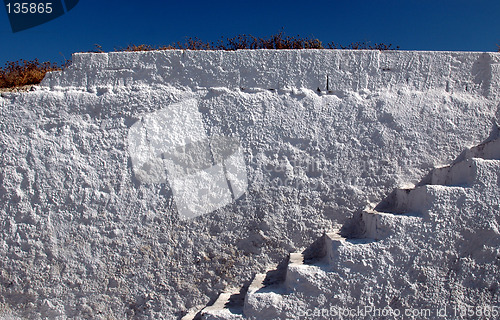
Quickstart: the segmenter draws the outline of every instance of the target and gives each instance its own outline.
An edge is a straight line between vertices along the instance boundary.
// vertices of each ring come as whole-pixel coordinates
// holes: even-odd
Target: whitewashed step
[[[325,264],[332,265],[336,265],[339,261],[339,257],[342,253],[342,251],[349,250],[351,246],[361,245],[368,243],[373,242],[373,239],[365,238],[367,239],[348,239],[340,235],[339,232],[333,232],[329,233],[324,233],[323,238],[325,249],[325,256],[323,260]]]
[[[436,205],[448,201],[459,201],[456,199],[465,197],[466,193],[470,192],[473,189],[469,187],[457,186],[427,185],[419,186],[414,189],[396,189],[373,209],[380,213],[421,217],[425,221],[430,221],[429,211]],[[491,171],[485,170],[486,176],[491,175]],[[434,220],[438,212],[433,212]],[[392,218],[389,216],[385,216],[386,220]],[[477,182],[477,178],[484,173],[482,173],[475,178]],[[478,160],[481,161],[493,161],[491,160]]]
[[[399,229],[404,225],[409,224],[414,224],[421,223],[421,216],[402,214],[396,214],[380,212],[373,210],[369,209],[365,209],[361,214],[361,218],[364,224],[365,228],[365,237],[370,238],[376,240],[380,240],[384,239],[388,237]]]
[[[224,309],[212,310],[208,311],[202,314],[200,319],[205,320],[241,320],[245,319],[242,313],[236,313],[231,310],[232,309],[226,308],[222,308]]]
[[[248,289],[245,299],[246,300],[249,295],[253,294],[262,289],[265,287],[264,281],[266,278],[266,274],[264,273],[258,273],[260,274],[256,274]]]
[[[257,292],[265,287],[264,282],[266,275],[265,273],[260,273],[255,275],[249,287],[245,296],[243,311],[244,316],[245,315],[253,314],[255,313],[253,309],[254,304],[255,304],[253,300],[257,299],[256,294]]]
[[[498,186],[499,182],[498,178],[500,175],[500,160],[474,158],[470,160],[471,164],[470,164],[473,171],[473,179],[470,184],[473,189],[477,185],[494,185]]]
[[[315,265],[298,264],[290,265],[287,272],[287,277],[285,283],[285,288],[287,293],[296,292],[301,292],[306,293],[312,295],[317,295],[322,293],[321,284],[326,280],[327,276],[325,268],[328,268],[328,265],[324,263],[313,264]]]
[[[200,319],[205,320],[236,320],[243,319],[243,293],[238,289],[228,289],[219,295],[215,302],[209,306],[194,308],[181,318],[181,320],[196,320]]]
[[[289,291],[290,287],[289,285],[293,285],[296,280],[294,271],[295,271],[297,267],[304,266],[304,254],[301,252],[294,252],[289,255],[286,266],[286,269],[282,271],[277,271],[280,273],[284,271],[284,277],[279,276],[276,280],[272,273],[276,273],[276,270],[271,270],[264,274],[257,274],[254,278],[248,289],[245,301],[243,312],[244,316],[250,316],[256,319],[274,317],[268,311],[261,308],[266,305],[266,301],[270,300],[281,300],[281,295]]]
[[[429,195],[427,191],[427,185],[420,186],[410,189],[395,189],[383,200],[375,207],[375,211],[381,212],[399,214],[412,213],[416,214],[429,207],[433,199]]]
[[[244,301],[243,314],[246,319],[279,319],[277,306],[282,300],[282,294],[285,292],[282,289],[282,285],[276,285],[266,286],[265,282],[267,274],[261,273],[263,274],[256,274],[252,282],[249,287]]]
[[[499,160],[476,158],[469,158],[448,166],[439,167],[433,169],[427,180],[420,184],[426,184],[450,186],[472,186],[476,183],[481,182],[485,183],[490,183],[489,176],[483,174],[484,170],[478,169],[485,166],[491,166],[492,168],[486,170],[492,170],[499,162]]]
[[[290,254],[289,262],[287,267],[286,274],[285,283],[285,287],[287,290],[291,290],[298,280],[296,277],[296,272],[297,268],[304,266],[304,255],[299,252],[295,252]]]
[[[245,319],[242,315],[234,314],[229,311],[230,310],[225,309],[216,313],[204,315],[201,319],[204,320],[241,320]]]
[[[337,232],[332,232],[330,233],[325,233],[323,236],[324,245],[326,254],[325,255],[325,259],[328,263],[332,264],[338,261],[339,253],[339,249],[346,246],[351,245],[346,241],[347,239],[343,237]]]
[[[231,289],[220,294],[216,301],[212,305],[205,308],[200,312],[201,319],[206,320],[239,319],[243,319],[242,311],[242,305],[236,302],[232,301],[232,298],[239,295],[240,291],[237,289]]]
[[[500,139],[495,139],[467,149],[464,151],[463,155],[466,159],[471,158],[481,158],[487,160],[500,160]]]
[[[428,184],[436,185],[453,186],[469,186],[473,182],[474,178],[474,173],[470,164],[470,158],[465,160],[461,161],[454,164],[441,167],[437,167],[433,169],[430,176],[430,180]]]
[[[200,306],[193,308],[185,315],[180,319],[182,320],[193,320],[197,318],[197,316],[203,308],[203,306]]]
[[[336,269],[338,265],[343,263],[344,255],[356,246],[363,245],[373,242],[373,239],[347,239],[341,236],[338,231],[329,233],[325,233],[322,238],[324,242],[325,256],[322,260],[318,261],[313,264],[308,264],[304,263],[303,255],[299,253],[294,254],[293,258],[291,257],[288,267],[285,285],[287,292],[306,292],[314,296],[322,294],[322,283],[328,280],[328,273]]]

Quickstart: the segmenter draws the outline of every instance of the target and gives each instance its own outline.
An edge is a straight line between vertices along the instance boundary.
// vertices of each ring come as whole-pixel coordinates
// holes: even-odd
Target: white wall
[[[208,87],[281,89],[286,88],[302,88],[326,90],[326,77],[330,78],[330,90],[356,90],[405,85],[420,90],[433,89],[445,89],[449,92],[475,92],[487,95],[496,95],[498,91],[497,86],[500,55],[496,53],[456,52],[355,51],[347,50],[279,50],[197,51],[167,50],[145,52],[80,53],[73,54],[73,65],[63,73],[55,73],[47,76],[42,85],[51,87],[62,86],[83,87],[127,85],[138,82],[148,84],[159,83],[186,86],[191,88]]]
[[[308,50],[212,52],[172,51],[157,52],[74,54],[72,66],[62,72],[49,73],[37,90],[25,93],[4,93],[0,99],[0,210],[2,270],[0,291],[7,307],[20,314],[39,314],[50,318],[106,314],[119,318],[133,314],[167,319],[216,296],[226,285],[240,284],[265,267],[276,263],[291,251],[305,246],[334,224],[341,223],[370,201],[378,201],[395,186],[418,182],[432,166],[451,162],[463,149],[487,138],[494,122],[499,120],[499,54],[491,53]],[[135,178],[127,146],[128,129],[143,116],[195,98],[207,136],[222,135],[239,139],[247,167],[248,189],[242,198],[218,210],[191,220],[179,220],[169,183],[143,184]],[[175,128],[165,128],[165,134],[175,135]],[[331,92],[325,92],[327,74]]]

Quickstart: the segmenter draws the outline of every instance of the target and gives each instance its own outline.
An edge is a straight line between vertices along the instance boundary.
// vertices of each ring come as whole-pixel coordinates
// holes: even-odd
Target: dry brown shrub
[[[7,62],[3,68],[0,68],[0,88],[10,88],[28,85],[37,84],[41,82],[47,72],[52,71],[61,70],[65,65],[60,66],[56,63],[46,62],[41,63],[37,59],[30,61],[24,60],[20,60],[12,62]]]

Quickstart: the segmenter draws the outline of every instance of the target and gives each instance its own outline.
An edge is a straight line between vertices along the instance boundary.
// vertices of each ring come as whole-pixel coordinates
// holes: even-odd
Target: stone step
[[[253,294],[258,291],[264,288],[265,286],[264,282],[266,278],[266,274],[264,273],[258,273],[260,274],[256,274],[250,285],[248,289],[247,294],[245,299],[249,296],[247,295]]]
[[[472,178],[470,182],[470,186],[474,188],[475,185],[498,185],[498,178],[500,175],[500,160],[490,159],[486,159],[474,158],[470,160],[470,165],[472,172]]]
[[[186,315],[181,318],[181,320],[197,320],[201,319],[206,320],[211,319],[209,320],[223,319],[227,320],[236,319],[244,319],[242,314],[244,294],[243,290],[235,289],[227,289],[219,295],[215,302],[209,306],[193,308]]]
[[[452,193],[461,194],[465,192],[470,188],[464,187],[436,185],[425,185],[423,186],[419,186],[413,189],[396,189],[387,197],[376,206],[374,210],[380,213],[420,217],[426,219],[428,218],[428,211],[433,205],[437,199],[447,199]]]
[[[265,300],[266,298],[265,296],[269,294],[268,290],[264,290],[266,286],[265,283],[266,277],[266,273],[260,273],[255,275],[253,280],[250,285],[248,289],[244,300],[243,313],[246,317],[254,317],[262,313],[262,310],[260,310],[260,306],[263,305],[261,300]]]
[[[221,293],[215,302],[211,305],[206,307],[199,312],[200,318],[204,320],[227,319],[243,319],[243,299],[242,294],[239,289],[230,289]]]
[[[289,262],[287,267],[285,281],[285,286],[286,290],[288,290],[292,287],[293,287],[297,280],[295,276],[295,272],[294,272],[296,268],[299,268],[304,265],[304,255],[300,252],[295,252],[290,254]]]
[[[404,214],[396,214],[380,212],[372,209],[364,209],[360,215],[365,227],[365,237],[373,239],[377,241],[388,237],[399,229],[401,229],[404,225],[409,224],[421,223],[421,218],[420,216]]]
[[[283,261],[287,265],[280,267],[278,266],[277,270],[270,270],[264,274],[256,274],[248,289],[244,304],[243,315],[254,315],[258,318],[263,316],[265,314],[265,310],[256,310],[257,306],[264,305],[263,301],[270,299],[287,292],[288,282],[294,279],[293,275],[288,273],[296,267],[304,265],[304,254],[301,252],[292,252],[287,259]]]
[[[204,320],[241,320],[245,319],[243,315],[231,313],[228,309],[223,309],[218,312],[204,315],[199,319]]]
[[[494,140],[488,141],[479,145],[466,149],[462,155],[465,159],[476,158],[481,158],[487,160],[500,160],[500,139],[496,139]]]
[[[195,320],[200,318],[199,314],[203,308],[204,307],[198,307],[192,308],[188,313],[181,318],[181,320]]]
[[[407,189],[399,188],[395,189],[374,208],[375,211],[380,212],[399,214],[410,213],[420,213],[425,208],[429,206],[432,200],[429,196],[427,191],[428,185],[414,187]]]
[[[331,254],[335,252],[338,248],[344,245],[345,245],[346,238],[342,237],[339,232],[333,232],[329,233],[325,233],[323,236],[324,245],[326,253],[326,258],[329,262]]]
[[[302,292],[306,293],[313,295],[321,293],[321,282],[326,276],[326,272],[321,268],[329,266],[324,263],[320,264],[309,265],[303,264],[291,264],[287,271],[287,277],[285,283],[285,293],[298,292]]]
[[[228,314],[227,307],[231,295],[223,292],[212,306],[205,308],[201,314],[204,320],[206,315],[212,317],[207,319],[233,319],[232,316],[255,315],[265,315],[273,312],[259,309],[263,304],[259,303],[272,298],[283,293],[295,291],[321,294],[321,284],[326,273],[323,268],[335,270],[334,265],[340,263],[343,255],[355,245],[368,243],[384,239],[397,232],[404,232],[406,226],[414,226],[421,223],[426,211],[431,208],[436,199],[441,201],[461,195],[465,192],[465,187],[469,187],[479,183],[487,183],[492,180],[497,181],[500,174],[500,140],[495,140],[466,150],[462,159],[450,165],[433,169],[426,180],[414,188],[402,189],[396,189],[385,199],[376,206],[371,206],[362,211],[361,218],[364,225],[364,233],[365,239],[346,239],[337,231],[322,235],[319,251],[323,252],[324,259],[315,265],[309,265],[305,263],[305,255],[301,252],[290,253],[283,285],[267,288],[271,272],[256,275],[248,288],[243,309],[241,314]],[[491,177],[496,174],[495,180]]]
[[[479,181],[487,182],[489,183],[488,177],[482,177],[481,174],[482,171],[477,168],[488,163],[494,167],[500,160],[476,158],[468,158],[450,165],[441,167],[437,167],[432,170],[430,174],[425,177],[419,184],[419,186],[426,185],[462,186],[472,186]]]
[[[304,263],[304,257],[303,253],[299,252],[293,252],[291,253],[290,253],[288,266],[293,265],[303,265]]]
[[[454,164],[441,167],[437,167],[432,170],[430,176],[430,180],[428,184],[434,185],[455,186],[468,186],[472,183],[473,179],[473,171],[470,165],[470,158],[465,160],[461,161]]]
[[[287,274],[285,282],[285,288],[286,292],[291,292],[296,291],[303,292],[307,292],[313,295],[320,295],[322,292],[321,283],[326,280],[328,272],[335,270],[340,262],[341,265],[345,252],[351,250],[353,246],[362,245],[373,242],[373,239],[348,239],[342,236],[338,230],[336,231],[324,234],[322,237],[324,244],[325,255],[322,260],[317,261],[313,264],[305,264],[303,255],[299,253],[295,253],[291,258],[287,270]]]
[[[348,250],[352,246],[369,243],[373,241],[373,239],[348,239],[340,235],[341,234],[337,231],[329,233],[325,233],[323,236],[324,245],[325,249],[325,256],[322,262],[330,265],[334,265],[338,263],[339,257],[342,253],[342,251]]]

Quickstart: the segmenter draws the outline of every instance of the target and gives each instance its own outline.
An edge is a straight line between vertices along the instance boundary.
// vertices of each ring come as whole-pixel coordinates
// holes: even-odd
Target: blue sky
[[[42,25],[16,33],[12,33],[5,8],[0,10],[0,35],[1,39],[0,66],[7,61],[36,58],[58,62],[71,57],[71,53],[93,50],[95,44],[100,44],[107,51],[133,44],[148,44],[155,45],[168,44],[191,37],[212,41],[242,33],[265,36],[277,33],[283,28],[286,34],[314,37],[326,42],[333,41],[344,44],[359,41],[381,42],[400,46],[401,50],[497,51],[496,44],[500,44],[500,0],[409,0],[331,1],[315,0],[291,1],[274,0],[268,1],[171,1],[167,0],[157,1],[80,0],[76,7],[62,16]]]

